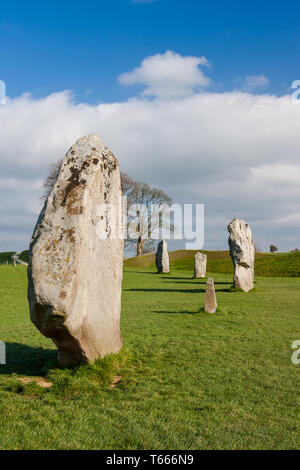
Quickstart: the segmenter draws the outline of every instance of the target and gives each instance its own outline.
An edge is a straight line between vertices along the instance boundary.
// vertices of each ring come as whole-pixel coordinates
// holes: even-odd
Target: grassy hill
[[[274,277],[300,277],[300,251],[293,253],[278,253],[274,254],[268,253],[256,253],[255,266],[255,274],[259,276]],[[210,251],[202,250],[200,251],[208,256],[207,271],[212,273],[233,274],[233,267],[228,250],[224,251]],[[169,253],[170,259],[170,266],[171,270],[184,270],[193,272],[194,256],[198,250],[177,250]],[[149,268],[155,269],[155,254],[149,254],[139,257],[129,258],[125,260],[124,267]],[[4,252],[0,254],[0,264],[5,264],[7,259],[9,264],[12,264],[11,256],[15,252]],[[20,256],[23,261],[28,262],[28,250],[24,250]]]
[[[281,253],[277,254],[265,253],[257,253],[255,263],[255,272],[257,276],[278,277],[300,277],[300,252],[294,253]],[[232,274],[233,270],[233,266],[229,254],[228,250],[224,251],[208,251],[202,250],[200,251],[208,256],[207,269],[208,272],[228,274]],[[193,272],[194,260],[194,256],[197,250],[178,250],[169,253],[170,259],[170,266],[171,270],[188,270]],[[124,263],[125,267],[136,267],[151,268],[155,269],[155,254],[150,254],[139,257],[129,258]]]

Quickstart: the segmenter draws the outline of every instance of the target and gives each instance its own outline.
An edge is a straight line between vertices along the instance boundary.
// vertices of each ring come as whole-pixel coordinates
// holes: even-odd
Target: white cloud
[[[240,91],[245,91],[252,92],[265,90],[268,86],[270,82],[270,80],[263,74],[259,74],[261,75],[251,75],[244,77],[246,78],[242,80],[237,78],[236,82],[239,86]]]
[[[147,57],[142,61],[141,65],[130,72],[124,73],[119,76],[119,82],[124,85],[143,84],[147,86],[143,92],[143,96],[152,96],[160,98],[178,98],[187,96],[193,94],[195,89],[206,87],[210,84],[210,79],[204,75],[199,66],[204,66],[208,67],[209,63],[205,57],[182,56],[172,51],[168,51],[163,54],[158,54]]]
[[[135,98],[127,102],[102,104],[98,106],[74,103],[69,92],[53,94],[43,99],[35,100],[28,94],[12,100],[8,100],[6,105],[0,107],[0,200],[0,251],[27,247],[40,207],[41,181],[47,173],[49,164],[64,156],[69,147],[81,136],[96,132],[118,157],[122,170],[136,178],[162,188],[177,202],[196,202],[205,204],[205,245],[207,249],[221,248],[225,249],[227,245],[226,224],[234,217],[241,217],[251,224],[257,244],[266,250],[271,242],[277,244],[282,251],[300,247],[300,183],[300,139],[299,130],[300,108],[292,103],[290,96],[279,97],[238,92],[224,93],[196,93],[185,97],[181,95],[169,100],[162,99],[150,100]]]
[[[249,88],[253,89],[262,87],[266,87],[269,83],[269,79],[263,74],[259,75],[247,76],[246,79],[246,83],[249,87]]]

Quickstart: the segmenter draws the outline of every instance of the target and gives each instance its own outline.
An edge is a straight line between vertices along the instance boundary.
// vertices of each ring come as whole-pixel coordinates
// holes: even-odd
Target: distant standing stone
[[[195,254],[194,261],[194,278],[205,278],[206,274],[207,257],[208,256],[199,252]]]
[[[18,257],[23,253],[20,250],[19,252],[15,252],[12,256],[13,262],[14,264],[12,265],[16,266],[16,263],[18,263],[24,266],[26,266],[29,264],[25,262]]]
[[[233,284],[235,288],[239,288],[246,292],[250,291],[254,286],[253,282],[254,280],[254,270],[255,248],[254,242],[249,225],[242,220],[235,218],[228,224],[229,238],[229,244],[230,254],[234,267],[234,271]]]
[[[92,361],[109,353],[116,353],[121,349],[122,343],[120,328],[121,289],[123,258],[123,241],[119,236],[114,238],[109,235],[112,228],[116,223],[116,233],[119,233],[119,217],[122,201],[122,195],[119,164],[115,157],[96,135],[89,135],[78,140],[67,153],[64,159],[56,182],[41,212],[31,240],[29,255],[28,278],[28,296],[31,320],[45,336],[51,338],[58,348],[58,356],[60,364],[65,366]],[[113,207],[116,215],[113,224],[110,215],[109,207]],[[99,236],[98,228],[100,224],[106,234]]]
[[[205,302],[205,306],[204,308],[205,312],[210,313],[216,313],[217,307],[217,303],[216,296],[215,292],[214,281],[212,278],[208,278],[206,285]]]
[[[165,240],[159,242],[157,248],[155,263],[157,268],[157,272],[160,273],[169,273],[169,257],[167,249],[167,244]]]

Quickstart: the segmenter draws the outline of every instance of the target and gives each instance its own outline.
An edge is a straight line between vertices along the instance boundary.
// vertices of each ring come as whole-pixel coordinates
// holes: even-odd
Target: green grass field
[[[141,267],[127,259],[124,275],[121,326],[125,351],[117,355],[108,357],[89,366],[63,370],[57,368],[55,348],[51,341],[43,337],[30,322],[26,294],[27,280],[25,267],[0,266],[0,339],[7,343],[7,365],[0,365],[0,449],[299,449],[300,438],[299,421],[299,375],[300,367],[291,363],[292,342],[300,338],[300,279],[295,277],[256,277],[256,289],[248,294],[230,291],[231,274],[213,274],[219,308],[218,314],[210,315],[203,312],[205,280],[193,280],[189,261],[182,258],[172,262],[172,274],[158,276],[151,267]],[[34,383],[24,384],[17,378],[42,377],[53,384],[51,388],[43,388]],[[121,379],[114,388],[110,387],[117,375]]]

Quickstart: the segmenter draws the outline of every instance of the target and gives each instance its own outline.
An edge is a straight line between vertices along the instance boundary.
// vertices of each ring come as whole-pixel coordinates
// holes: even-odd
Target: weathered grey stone
[[[206,274],[207,257],[208,256],[199,252],[195,254],[194,261],[194,278],[205,278]]]
[[[254,242],[249,225],[242,220],[235,218],[230,223],[228,226],[229,235],[229,244],[230,254],[234,267],[234,276],[233,281],[234,287],[241,289],[246,292],[253,289],[255,249]]]
[[[89,135],[78,140],[67,153],[63,161],[57,181],[41,212],[31,240],[29,255],[28,278],[28,296],[31,320],[44,335],[52,339],[59,349],[58,359],[62,365],[68,365],[91,361],[110,353],[118,352],[122,345],[120,329],[120,316],[123,251],[123,240],[119,237],[114,239],[109,238],[111,207],[116,210],[115,230],[118,235],[120,222],[118,215],[121,211],[122,197],[119,164],[115,157],[96,135]],[[103,233],[103,226],[107,238],[100,238],[99,233]]]
[[[214,281],[212,278],[208,278],[206,285],[205,302],[205,306],[204,308],[205,312],[210,313],[216,313],[217,307],[217,303],[216,296],[215,292]]]
[[[158,243],[155,261],[158,273],[169,273],[169,257],[167,249],[167,244],[165,240],[162,241]]]
[[[12,257],[13,262],[13,266],[16,266],[16,263],[18,263],[24,266],[26,266],[29,264],[23,261],[24,260],[19,259],[20,254],[21,256],[22,251],[18,251],[20,252],[16,252],[12,255],[11,259]]]

